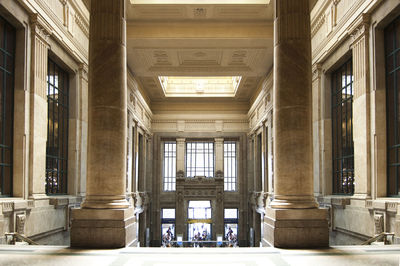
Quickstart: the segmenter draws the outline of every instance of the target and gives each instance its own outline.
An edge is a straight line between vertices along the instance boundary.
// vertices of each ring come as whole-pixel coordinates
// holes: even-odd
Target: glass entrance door
[[[211,232],[212,228],[211,226],[212,222],[211,216],[212,218],[211,201],[189,201],[188,212],[188,241],[207,241],[212,240],[212,236]]]

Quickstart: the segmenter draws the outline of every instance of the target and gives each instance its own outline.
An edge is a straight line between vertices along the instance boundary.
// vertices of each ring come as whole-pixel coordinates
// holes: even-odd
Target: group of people
[[[171,228],[169,227],[167,231],[166,230],[166,234],[165,232],[162,237],[162,241],[163,247],[171,247],[172,245],[171,241],[172,241],[174,236],[173,235]]]
[[[237,235],[235,234],[234,233],[230,226],[226,235],[226,239],[228,242],[228,247],[236,247],[237,245]]]

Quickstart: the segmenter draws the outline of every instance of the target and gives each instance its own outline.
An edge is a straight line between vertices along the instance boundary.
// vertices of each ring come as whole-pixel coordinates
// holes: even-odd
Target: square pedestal
[[[134,244],[137,242],[136,229],[137,225],[134,213],[133,208],[123,209],[80,209],[72,209],[71,243],[71,247],[105,248],[117,248],[129,246]]]
[[[274,209],[267,207],[264,222],[264,234],[263,245],[284,248],[310,248],[329,247],[329,232],[326,209]]]

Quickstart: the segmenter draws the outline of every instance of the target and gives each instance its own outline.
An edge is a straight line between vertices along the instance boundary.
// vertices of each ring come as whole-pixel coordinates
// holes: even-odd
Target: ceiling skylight
[[[159,79],[162,88],[166,97],[234,97],[239,86],[241,80],[241,76],[219,77],[188,77],[168,76],[160,76]]]

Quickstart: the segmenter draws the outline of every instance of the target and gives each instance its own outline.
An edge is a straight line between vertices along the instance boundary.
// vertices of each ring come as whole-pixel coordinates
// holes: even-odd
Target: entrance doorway
[[[189,201],[188,210],[188,241],[207,241],[212,239],[212,222],[211,218],[212,216],[211,201],[195,201],[191,200],[193,201]]]

